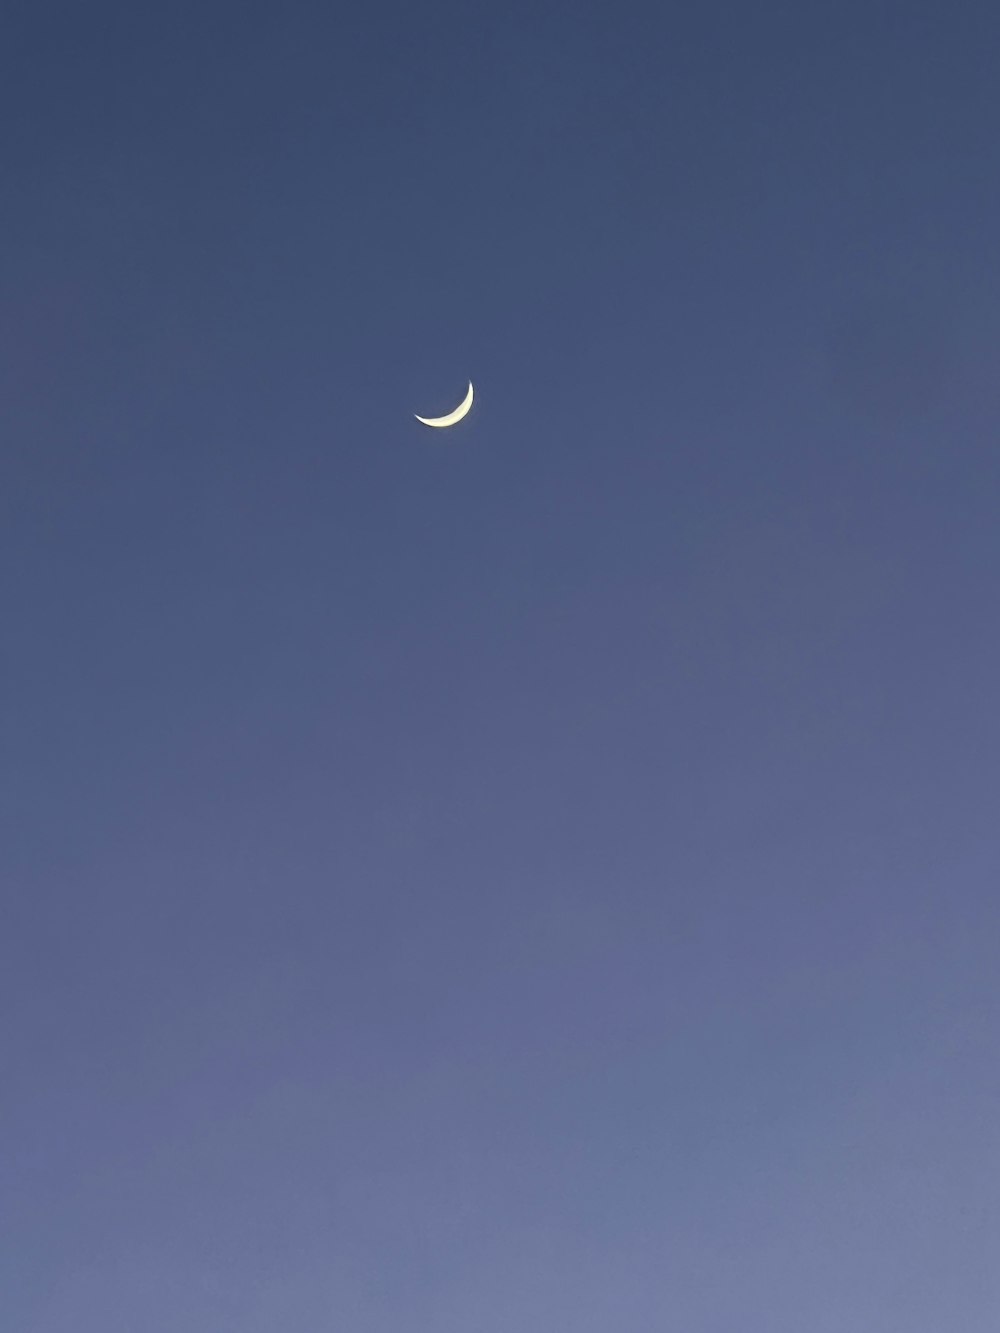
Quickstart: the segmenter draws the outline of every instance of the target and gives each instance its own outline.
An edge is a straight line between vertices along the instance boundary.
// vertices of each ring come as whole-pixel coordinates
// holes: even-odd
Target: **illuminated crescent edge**
[[[415,419],[427,426],[438,428],[447,427],[456,423],[466,416],[473,403],[474,393],[472,382],[470,380],[467,393],[462,403],[450,413],[444,416],[436,418],[425,418],[415,414]]]

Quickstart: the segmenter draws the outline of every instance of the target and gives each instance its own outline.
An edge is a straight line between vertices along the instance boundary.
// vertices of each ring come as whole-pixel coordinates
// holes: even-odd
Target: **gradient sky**
[[[830,3],[361,5],[14,1],[0,52],[0,820],[2,1041],[0,1323],[16,1333],[995,1333],[1000,1298],[1000,147],[1000,13],[994,3]],[[411,418],[451,409],[473,379],[476,410],[454,432],[428,432]]]

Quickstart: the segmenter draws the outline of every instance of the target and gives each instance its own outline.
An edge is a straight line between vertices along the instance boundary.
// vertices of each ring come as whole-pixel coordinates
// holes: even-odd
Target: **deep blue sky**
[[[0,1323],[20,1333],[991,1333],[1000,1303],[1000,836],[1000,148],[1000,12],[992,3],[528,4],[68,4],[21,0],[5,16],[0,71],[0,804],[2,1089]],[[427,432],[411,416],[449,410],[474,379],[476,411],[454,432]]]

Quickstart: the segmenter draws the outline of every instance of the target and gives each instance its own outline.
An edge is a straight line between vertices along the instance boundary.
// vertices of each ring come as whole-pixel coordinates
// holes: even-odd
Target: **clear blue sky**
[[[0,1042],[0,1324],[17,1333],[995,1333],[1000,1305],[1000,706],[1000,148],[1000,10],[982,3],[436,4],[16,3],[0,52]],[[411,417],[450,409],[473,379],[477,408],[458,429],[435,434]]]

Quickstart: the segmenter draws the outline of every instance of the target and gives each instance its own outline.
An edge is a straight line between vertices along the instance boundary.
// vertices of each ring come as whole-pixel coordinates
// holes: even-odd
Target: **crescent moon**
[[[473,385],[470,380],[466,395],[462,403],[451,412],[438,418],[425,418],[415,414],[415,419],[427,426],[437,428],[447,427],[455,424],[466,416],[472,406],[474,395]]]

